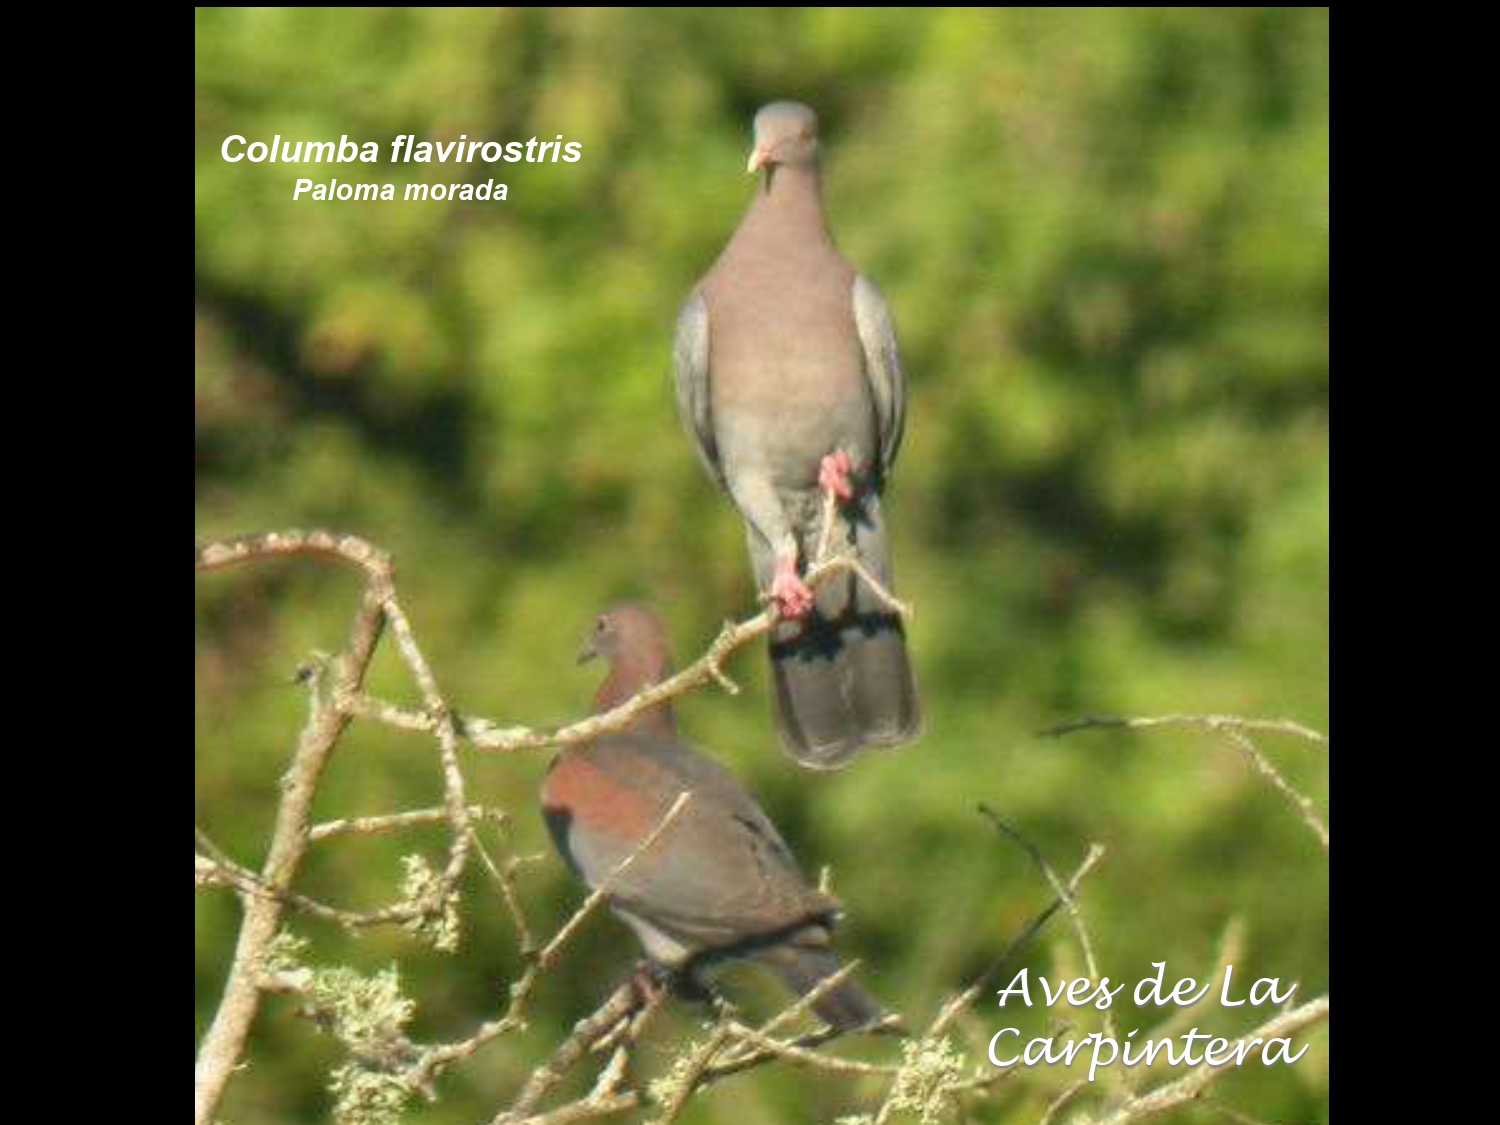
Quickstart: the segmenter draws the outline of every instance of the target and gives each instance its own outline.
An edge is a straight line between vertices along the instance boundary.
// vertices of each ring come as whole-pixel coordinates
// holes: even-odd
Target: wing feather
[[[726,484],[719,460],[712,415],[709,372],[710,330],[708,309],[702,292],[695,290],[679,312],[674,343],[675,386],[680,418],[705,468],[720,488]]]
[[[857,275],[853,287],[852,298],[855,321],[864,356],[866,376],[870,386],[875,406],[879,438],[882,476],[888,479],[898,454],[904,431],[905,413],[905,376],[901,364],[894,326],[887,304],[876,286],[863,275]]]

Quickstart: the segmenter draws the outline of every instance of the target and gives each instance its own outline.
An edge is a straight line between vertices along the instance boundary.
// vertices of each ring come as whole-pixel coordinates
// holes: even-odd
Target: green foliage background
[[[686,732],[746,776],[812,871],[827,862],[848,909],[842,944],[880,995],[917,1022],[999,950],[1049,897],[1028,860],[973,813],[985,799],[1067,870],[1096,839],[1110,849],[1085,894],[1105,973],[1132,983],[1165,958],[1170,978],[1205,973],[1228,923],[1244,923],[1237,977],[1299,979],[1305,998],[1328,986],[1327,863],[1294,814],[1231,752],[1195,733],[1037,738],[1039,728],[1077,715],[1218,712],[1293,716],[1326,729],[1328,700],[1329,35],[1327,9],[198,10],[195,61],[195,512],[197,537],[311,524],[361,533],[394,553],[405,602],[448,696],[469,713],[540,725],[582,714],[598,674],[571,659],[596,610],[625,595],[656,603],[687,656],[754,603],[739,521],[703,475],[675,420],[668,361],[675,308],[722,246],[752,191],[743,169],[752,110],[777,96],[806,99],[823,117],[830,217],[844,253],[881,284],[896,314],[911,384],[908,436],[887,503],[929,726],[921,743],[829,777],[802,774],[774,747],[759,651],[737,658],[740,698],[705,692],[681,705]],[[308,652],[342,643],[357,584],[337,569],[301,563],[203,577],[196,582],[196,816],[236,857],[257,865],[305,698],[290,676]],[[493,892],[475,877],[468,889],[465,945],[450,959],[384,933],[355,940],[298,919],[321,959],[377,969],[400,957],[422,1037],[459,1036],[500,1005],[518,958]],[[424,1122],[486,1120],[538,1057],[637,955],[625,928],[601,915],[541,993],[533,1027],[451,1076]],[[220,1115],[233,1123],[324,1121],[333,1046],[273,999]],[[441,788],[431,743],[359,723],[339,748],[320,802],[324,817],[435,804]],[[474,797],[514,812],[521,850],[548,853],[523,883],[541,929],[565,917],[581,894],[552,856],[533,803],[549,755],[470,756]],[[689,1113],[695,1122],[821,1121],[866,1107],[871,1088],[782,1068],[719,1086]],[[307,892],[369,907],[394,896],[404,851],[441,852],[437,832],[317,848],[305,872]],[[1267,1120],[1327,1120],[1327,1033],[1298,1065],[1226,1076],[1217,1093]],[[400,132],[426,139],[579,140],[576,165],[389,165],[389,143]],[[507,203],[294,203],[295,178],[507,182]],[[380,165],[226,164],[218,147],[229,136],[379,142]],[[196,896],[196,1033],[216,1003],[238,914],[229,895]],[[974,1110],[974,1121],[1032,1121],[1069,1072],[1039,1070]],[[983,1006],[972,1022],[971,1058],[1002,1025],[1041,1035],[1071,1011]],[[1327,756],[1292,742],[1271,751],[1326,809]],[[1054,925],[1029,955],[1035,972],[1082,971],[1064,926]],[[411,700],[397,662],[384,655],[371,688]],[[1214,1008],[1204,1026],[1233,1034],[1252,1017]],[[748,983],[733,991],[753,1007],[774,1001]],[[659,1040],[695,1030],[690,1009]]]

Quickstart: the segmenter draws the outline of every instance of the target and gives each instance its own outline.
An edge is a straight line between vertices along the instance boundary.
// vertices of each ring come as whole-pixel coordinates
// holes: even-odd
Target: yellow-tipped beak
[[[753,174],[760,170],[765,164],[769,158],[769,153],[767,150],[757,147],[750,155],[747,165],[747,174]]]

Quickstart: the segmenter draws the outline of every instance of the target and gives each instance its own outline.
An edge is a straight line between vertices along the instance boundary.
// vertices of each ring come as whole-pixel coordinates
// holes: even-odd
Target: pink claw
[[[820,487],[840,500],[847,502],[853,498],[854,491],[850,478],[852,463],[848,453],[841,449],[825,455],[821,460],[818,479]]]
[[[777,563],[771,593],[776,602],[778,613],[782,618],[795,619],[803,617],[811,611],[814,601],[813,591],[797,574],[795,557],[783,556]]]

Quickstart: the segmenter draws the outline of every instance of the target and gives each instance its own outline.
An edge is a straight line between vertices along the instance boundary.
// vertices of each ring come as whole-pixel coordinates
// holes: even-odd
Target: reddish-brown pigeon
[[[679,740],[671,704],[667,701],[637,716],[627,728],[560,752],[544,780],[541,796],[544,817],[560,853],[584,884],[596,889],[624,860],[638,852],[684,791],[693,794],[680,814],[611,886],[607,897],[613,911],[635,931],[649,958],[695,989],[702,986],[698,973],[729,957],[748,957],[768,967],[801,996],[840,967],[829,940],[839,907],[831,898],[808,885],[782,837],[744,786],[727,770]],[[596,713],[606,711],[671,674],[671,659],[661,623],[649,610],[627,604],[600,616],[579,660],[602,655],[610,671],[596,697]],[[846,980],[818,999],[813,1010],[841,1031],[869,1028],[886,1018],[880,1006],[854,983]]]
[[[693,291],[679,315],[675,346],[675,380],[680,413],[710,475],[728,492],[744,519],[759,589],[773,598],[781,617],[769,645],[777,723],[782,744],[802,765],[836,769],[866,746],[891,747],[914,739],[920,726],[918,697],[901,620],[851,573],[826,581],[813,594],[801,576],[818,539],[824,490],[840,499],[834,548],[853,552],[888,590],[892,573],[879,497],[902,442],[905,384],[890,314],[877,288],[847,264],[834,245],[822,210],[817,117],[806,105],[783,100],[758,111],[750,171],[764,174],[753,202],[722,255]]]

